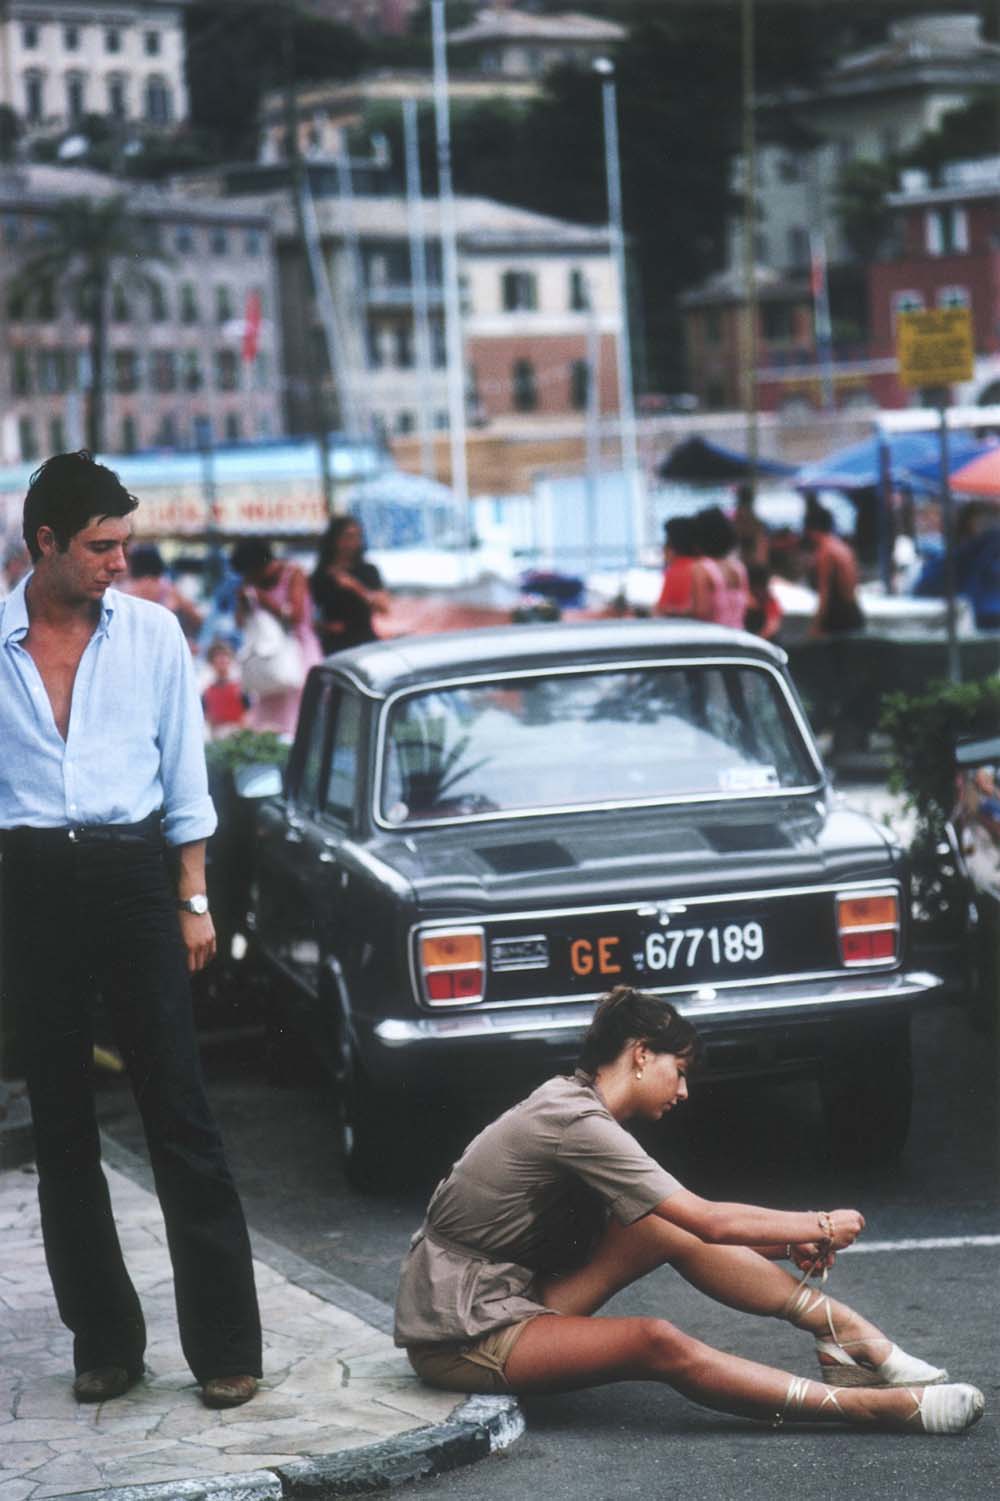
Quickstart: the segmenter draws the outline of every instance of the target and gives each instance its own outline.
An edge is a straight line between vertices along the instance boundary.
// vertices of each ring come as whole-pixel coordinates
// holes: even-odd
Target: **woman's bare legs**
[[[712,1245],[652,1214],[625,1228],[611,1221],[590,1261],[577,1271],[542,1284],[542,1302],[562,1314],[585,1315],[594,1313],[618,1291],[660,1265],[669,1264],[695,1287],[717,1301],[740,1311],[774,1317],[793,1316],[794,1326],[819,1336],[830,1335],[830,1320],[839,1340],[850,1341],[857,1358],[877,1364],[890,1352],[891,1341],[873,1324],[841,1302],[818,1296],[804,1312],[792,1308],[799,1282],[784,1269],[748,1248]]]
[[[906,1389],[874,1388],[839,1390],[719,1351],[681,1332],[666,1321],[653,1318],[540,1317],[526,1325],[507,1362],[504,1375],[516,1394],[561,1392],[625,1380],[654,1380],[664,1382],[694,1402],[714,1410],[770,1421],[836,1422],[894,1428],[913,1427],[920,1397]]]

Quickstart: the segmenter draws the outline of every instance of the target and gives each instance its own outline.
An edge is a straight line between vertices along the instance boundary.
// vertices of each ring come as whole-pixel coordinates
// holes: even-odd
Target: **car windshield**
[[[710,666],[693,664],[560,673],[453,686],[404,695],[391,706],[385,733],[381,795],[381,818],[394,826],[450,818],[613,803],[763,793],[816,785],[818,772],[779,682],[769,671],[743,664]]]

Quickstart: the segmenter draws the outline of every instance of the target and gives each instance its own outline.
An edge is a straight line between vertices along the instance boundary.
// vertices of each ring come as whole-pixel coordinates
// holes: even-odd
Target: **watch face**
[[[200,894],[191,897],[180,903],[181,907],[197,915],[204,915],[208,910],[208,900],[206,896]]]

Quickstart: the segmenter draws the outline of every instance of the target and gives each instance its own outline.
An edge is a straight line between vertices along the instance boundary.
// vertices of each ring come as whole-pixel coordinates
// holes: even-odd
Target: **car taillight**
[[[842,964],[852,966],[882,963],[896,959],[899,945],[899,905],[897,893],[892,892],[863,895],[838,895],[837,900],[837,924]]]
[[[419,938],[419,965],[425,998],[430,1005],[465,1004],[483,999],[485,984],[485,940],[482,928],[462,928],[451,930],[436,930]]]

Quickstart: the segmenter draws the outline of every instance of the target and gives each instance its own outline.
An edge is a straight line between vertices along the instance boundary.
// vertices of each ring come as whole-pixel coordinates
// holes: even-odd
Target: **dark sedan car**
[[[892,1157],[905,1143],[910,1113],[909,1016],[913,1006],[942,995],[941,981],[911,963],[907,857],[883,828],[836,802],[779,651],[751,636],[692,623],[611,621],[492,630],[380,643],[337,655],[311,673],[282,794],[260,805],[252,924],[254,949],[282,982],[273,992],[304,1023],[338,1085],[347,1169],[357,1185],[374,1184],[391,1160],[394,1135],[431,1096],[520,1088],[571,1063],[598,996],[622,981],[665,995],[698,1024],[710,1077],[813,1075],[820,1080],[833,1145],[842,1156]]]

